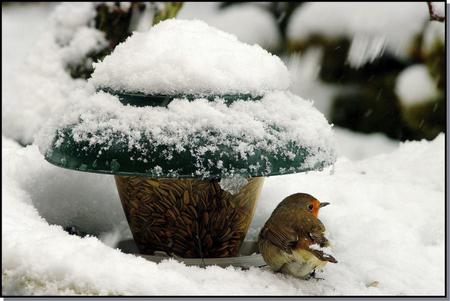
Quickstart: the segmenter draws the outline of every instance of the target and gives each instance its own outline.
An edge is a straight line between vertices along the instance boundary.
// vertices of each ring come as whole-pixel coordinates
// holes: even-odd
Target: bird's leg
[[[310,274],[307,280],[311,279],[320,280],[324,280],[324,278],[316,277],[316,270],[314,269]]]

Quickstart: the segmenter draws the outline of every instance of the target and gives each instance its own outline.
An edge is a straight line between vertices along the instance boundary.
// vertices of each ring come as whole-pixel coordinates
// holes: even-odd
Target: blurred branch
[[[98,51],[89,53],[82,59],[79,62],[68,64],[68,70],[73,78],[82,78],[86,79],[90,77],[93,71],[92,63],[101,60],[112,52],[116,46],[126,40],[132,33],[135,26],[142,18],[147,16],[143,13],[148,9],[156,12],[152,16],[153,25],[163,20],[175,17],[182,6],[182,2],[168,2],[164,3],[148,2],[132,2],[128,5],[118,2],[100,2],[95,5],[96,14],[94,27],[105,34],[105,37],[108,42],[108,47]]]
[[[161,21],[164,20],[168,19],[173,18],[177,15],[178,11],[182,8],[183,2],[167,2],[165,3],[164,4],[164,9],[160,10],[159,10],[155,13],[153,21],[153,25],[155,25]]]
[[[428,10],[429,8],[430,19],[431,21],[435,21],[444,22],[445,20],[445,16],[439,15],[439,14],[435,12],[432,2],[428,1],[427,0]]]
[[[132,2],[130,7],[126,8],[122,8],[119,3],[120,2],[115,2],[112,7],[107,5],[104,3],[97,5],[96,8],[95,28],[96,28],[105,33],[105,37],[109,42],[109,53],[115,48],[115,46],[125,40],[131,33],[129,29],[132,16],[135,6],[139,11],[143,11],[145,8],[144,2]]]

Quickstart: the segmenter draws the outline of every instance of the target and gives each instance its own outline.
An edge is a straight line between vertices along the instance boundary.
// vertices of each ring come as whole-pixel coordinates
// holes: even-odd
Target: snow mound
[[[238,41],[236,37],[216,29],[199,20],[194,21],[170,19],[159,23],[153,27],[146,33],[136,32],[124,42],[118,45],[112,53],[99,63],[95,63],[91,81],[95,86],[130,92],[141,92],[149,94],[170,94],[228,94],[247,93],[255,95],[261,95],[268,91],[275,90],[286,90],[289,85],[289,75],[286,67],[278,57],[271,54],[257,45],[249,45]]]
[[[402,71],[399,75],[396,82],[395,91],[401,102],[402,103],[407,106],[429,101],[439,96],[439,91],[436,85],[436,83],[431,76],[427,67],[422,64],[417,64],[409,67]]]
[[[52,166],[45,161],[36,146],[2,149],[2,174],[2,292],[6,295],[24,294],[117,295],[443,295],[445,286],[444,277],[444,208],[445,201],[444,162],[444,135],[440,135],[434,141],[407,142],[391,153],[373,157],[356,163],[345,159],[339,159],[332,174],[329,170],[268,178],[263,188],[250,232],[257,234],[258,230],[283,198],[298,191],[310,193],[321,201],[332,203],[320,212],[319,217],[326,227],[338,264],[328,266],[317,276],[326,279],[321,281],[305,281],[274,273],[267,269],[252,268],[246,271],[235,268],[209,267],[205,268],[189,267],[171,260],[156,264],[109,247],[93,236],[82,238],[68,234],[58,225],[72,225],[86,229],[89,233],[110,230],[125,220],[112,177],[74,172]],[[376,281],[380,284],[376,287],[369,286]]]
[[[228,105],[220,97],[213,101],[198,99],[191,101],[184,99],[174,99],[167,107],[140,107],[124,106],[116,96],[101,92],[87,96],[84,90],[73,93],[73,103],[61,114],[56,115],[42,131],[36,140],[43,154],[50,155],[52,150],[73,139],[76,143],[96,152],[96,156],[107,156],[111,159],[112,154],[106,155],[108,151],[116,149],[119,144],[124,146],[121,152],[132,153],[133,157],[125,160],[139,161],[149,169],[158,165],[159,173],[152,176],[201,176],[206,178],[211,176],[258,175],[288,173],[319,168],[331,164],[335,161],[334,146],[331,127],[323,115],[314,108],[312,103],[289,92],[278,91],[267,93],[260,101],[250,101],[240,100]],[[180,166],[179,159],[189,163],[189,167]],[[69,133],[64,132],[69,127]]]
[[[429,13],[425,2],[351,2],[344,3],[340,2],[310,2],[298,7],[291,17],[287,32],[289,39],[299,42],[304,42],[311,36],[317,34],[331,39],[342,37],[348,37],[352,42],[351,48],[355,50],[349,52],[349,62],[355,65],[361,65],[373,59],[384,50],[403,59],[408,56],[409,49],[414,39],[422,30],[425,22],[429,20]],[[361,57],[364,53],[365,57]]]
[[[67,227],[74,226],[79,230],[86,233],[98,235],[104,232],[110,231],[122,222],[126,224],[125,217],[121,211],[121,205],[116,190],[113,178],[94,174],[76,173],[53,166],[44,161],[35,144],[24,148],[14,144],[12,140],[2,138],[2,157],[5,163],[2,172],[6,177],[3,182],[6,186],[18,186],[33,195],[32,203],[34,207],[47,222]],[[13,182],[20,178],[19,184]],[[105,209],[97,211],[101,206]],[[90,186],[89,183],[97,183]]]

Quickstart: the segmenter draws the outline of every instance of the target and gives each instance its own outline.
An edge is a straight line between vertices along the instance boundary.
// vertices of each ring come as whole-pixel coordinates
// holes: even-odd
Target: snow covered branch
[[[431,21],[435,21],[444,22],[445,20],[445,16],[440,13],[442,12],[437,11],[434,6],[432,2],[428,1],[427,0],[428,10],[429,8],[430,19]]]

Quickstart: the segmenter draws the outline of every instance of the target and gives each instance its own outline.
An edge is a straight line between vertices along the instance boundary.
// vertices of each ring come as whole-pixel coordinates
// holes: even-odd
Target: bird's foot
[[[325,280],[324,278],[316,277],[316,270],[313,270],[309,275],[307,279],[307,280],[314,279],[318,281],[319,280]]]

